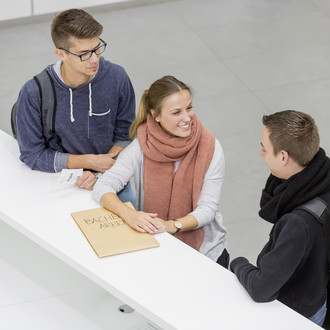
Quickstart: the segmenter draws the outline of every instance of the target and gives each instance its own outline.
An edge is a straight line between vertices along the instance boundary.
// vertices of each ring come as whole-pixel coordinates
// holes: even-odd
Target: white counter
[[[58,175],[33,171],[20,162],[17,141],[0,130],[0,180],[1,184],[0,195],[0,219],[5,222],[84,275],[164,329],[192,330],[235,329],[298,329],[315,329],[319,327],[277,301],[263,304],[253,302],[238,281],[236,276],[167,233],[155,235],[161,247],[103,258],[98,258],[71,216],[71,212],[100,207],[91,197],[91,192],[74,187],[57,183]]]

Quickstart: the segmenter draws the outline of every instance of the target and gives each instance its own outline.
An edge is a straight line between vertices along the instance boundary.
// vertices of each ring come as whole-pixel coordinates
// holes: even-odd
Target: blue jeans
[[[136,198],[130,182],[117,194],[117,195],[120,200],[124,203],[129,201],[130,202],[131,202],[135,209],[136,205]]]
[[[326,315],[327,309],[326,304],[327,306],[327,302],[325,302],[317,312],[311,317],[309,319],[313,322],[320,326],[322,326],[324,322]]]

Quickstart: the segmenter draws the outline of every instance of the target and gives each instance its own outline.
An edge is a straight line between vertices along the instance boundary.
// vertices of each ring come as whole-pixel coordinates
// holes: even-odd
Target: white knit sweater
[[[214,154],[209,167],[205,175],[202,188],[196,209],[189,213],[196,218],[198,223],[198,227],[204,227],[204,239],[200,248],[200,252],[215,261],[222,253],[227,244],[226,241],[226,230],[223,225],[223,220],[219,209],[221,189],[224,177],[225,164],[223,151],[220,142],[216,139]],[[136,193],[136,206],[137,210],[144,210],[143,170],[143,165],[144,155],[137,138],[134,141],[121,152],[117,160],[110,170],[109,170],[102,175],[94,186],[93,195],[94,199],[99,203],[102,196],[109,192],[118,193],[133,177]],[[175,168],[177,169],[181,161],[177,161]]]

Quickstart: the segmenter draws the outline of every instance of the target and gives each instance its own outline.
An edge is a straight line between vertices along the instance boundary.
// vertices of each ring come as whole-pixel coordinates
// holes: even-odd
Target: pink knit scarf
[[[193,117],[192,128],[190,136],[186,138],[173,136],[164,131],[159,124],[154,121],[150,114],[148,115],[147,122],[139,126],[138,131],[138,136],[139,142],[144,153],[144,170],[143,175],[145,212],[153,212],[158,213],[158,216],[164,220],[175,219],[185,216],[196,209],[205,174],[213,157],[215,145],[215,137],[211,132],[204,128],[196,116]],[[176,234],[176,237],[197,250],[199,250],[203,240],[204,235],[203,228],[184,232]],[[175,173],[175,162],[181,160],[181,163]]]

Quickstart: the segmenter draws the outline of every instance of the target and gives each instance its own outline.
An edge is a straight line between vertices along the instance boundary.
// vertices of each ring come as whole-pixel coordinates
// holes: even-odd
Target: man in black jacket
[[[307,114],[292,110],[287,110],[263,117],[264,128],[262,133],[260,154],[264,159],[271,173],[262,192],[259,215],[265,220],[274,224],[270,234],[269,240],[259,255],[257,261],[257,267],[250,264],[246,258],[240,257],[233,260],[230,265],[231,269],[254,300],[260,302],[267,302],[277,299],[319,325],[323,324],[326,312],[328,272],[327,254],[322,226],[312,215],[305,211],[295,209],[300,205],[320,195],[330,206],[330,160],[319,146],[319,134],[313,119]]]

